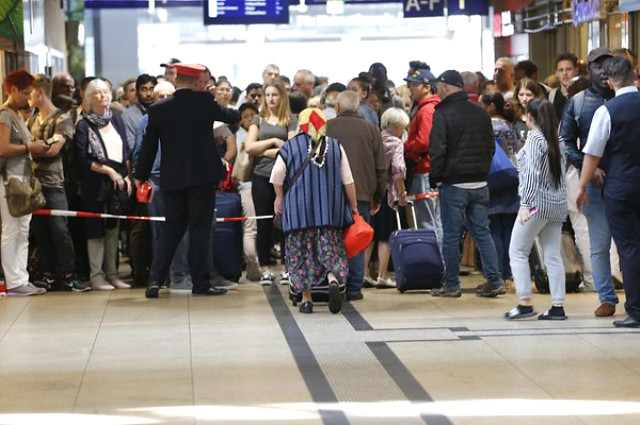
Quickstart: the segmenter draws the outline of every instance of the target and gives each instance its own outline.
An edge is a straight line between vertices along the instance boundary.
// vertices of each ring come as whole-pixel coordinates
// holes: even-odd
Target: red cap
[[[176,69],[178,75],[196,78],[200,77],[201,73],[207,69],[201,65],[191,64],[177,63],[172,66]]]

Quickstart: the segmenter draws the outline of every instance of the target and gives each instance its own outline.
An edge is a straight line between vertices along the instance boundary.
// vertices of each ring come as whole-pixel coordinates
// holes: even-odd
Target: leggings
[[[256,215],[273,215],[274,211],[275,192],[272,185],[267,177],[258,176],[254,174],[252,180],[252,196],[255,208]],[[261,267],[269,266],[271,257],[271,249],[274,244],[274,234],[273,219],[262,219],[257,221],[257,234],[256,243],[259,263]],[[281,243],[281,253],[284,254],[283,237]]]

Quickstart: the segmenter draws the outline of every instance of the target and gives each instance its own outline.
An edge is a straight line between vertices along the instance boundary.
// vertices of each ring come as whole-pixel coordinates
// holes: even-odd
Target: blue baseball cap
[[[404,79],[404,81],[425,84],[432,84],[437,79],[429,70],[425,69],[418,69]]]

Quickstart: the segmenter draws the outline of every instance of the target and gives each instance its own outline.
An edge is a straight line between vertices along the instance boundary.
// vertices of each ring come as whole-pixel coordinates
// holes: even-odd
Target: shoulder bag
[[[310,162],[312,158],[314,153],[314,149],[311,149],[311,151],[303,164],[297,171],[290,183],[287,190],[284,194],[286,194],[295,184],[298,179],[306,168]],[[283,230],[282,223],[282,213],[274,213],[273,222],[274,227],[279,230]]]
[[[34,211],[43,208],[46,204],[46,199],[43,194],[40,182],[35,176],[31,167],[29,158],[25,163],[25,176],[29,177],[26,182],[17,177],[7,178],[6,168],[3,173],[3,177],[5,182],[5,195],[7,202],[9,213],[15,217],[21,217],[30,214]],[[23,129],[16,120],[16,114],[7,108],[1,108],[10,111],[12,121],[20,133],[22,140],[26,147],[27,137]]]

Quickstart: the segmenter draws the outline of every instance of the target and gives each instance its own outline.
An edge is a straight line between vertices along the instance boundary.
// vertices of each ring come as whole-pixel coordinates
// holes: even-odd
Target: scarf
[[[108,125],[111,121],[112,117],[112,113],[111,109],[107,109],[104,115],[99,116],[92,112],[85,114],[85,118],[90,122],[88,134],[89,139],[88,142],[88,152],[96,158],[98,162],[103,164],[107,161],[107,156],[100,137],[98,129]]]

